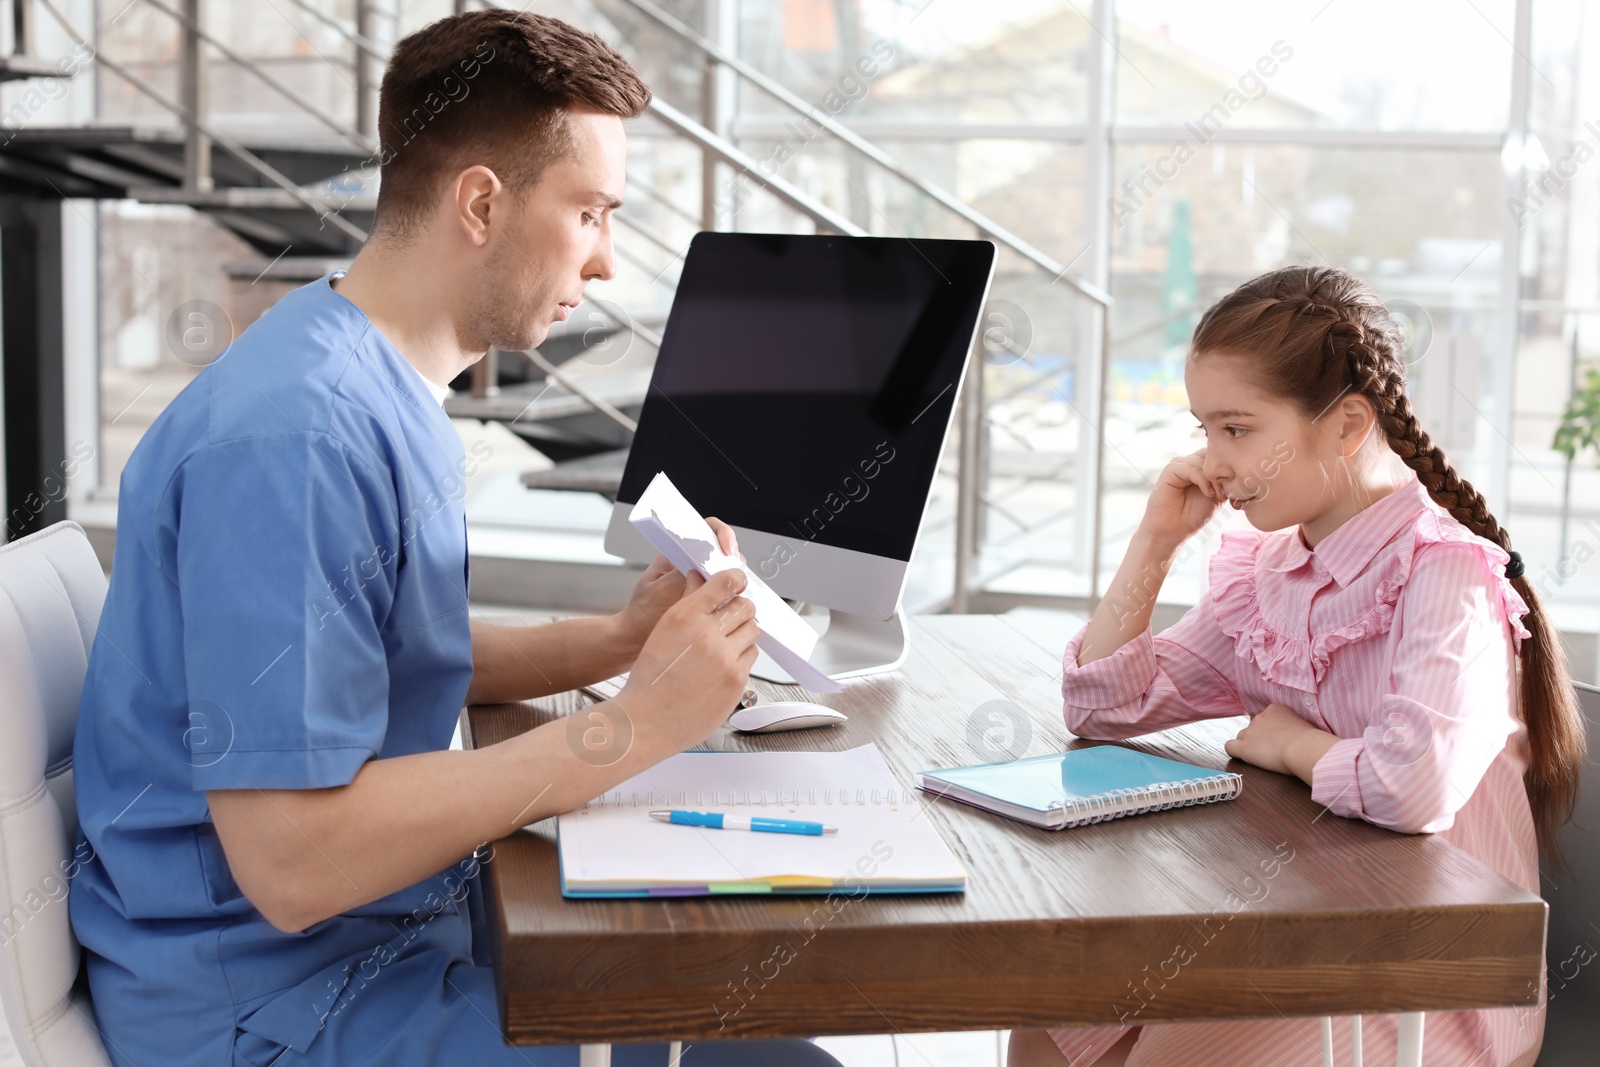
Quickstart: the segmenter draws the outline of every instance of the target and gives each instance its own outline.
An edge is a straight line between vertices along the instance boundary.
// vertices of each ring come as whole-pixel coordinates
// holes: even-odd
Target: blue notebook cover
[[[1242,790],[1242,778],[1237,774],[1206,769],[1115,745],[1103,745],[1014,761],[920,772],[917,784],[922,789],[1046,828],[1057,829],[1153,810],[1232,799]]]

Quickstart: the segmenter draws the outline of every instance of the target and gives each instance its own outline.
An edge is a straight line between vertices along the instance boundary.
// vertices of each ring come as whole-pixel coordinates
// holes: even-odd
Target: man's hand
[[[657,556],[636,585],[628,604],[616,617],[619,632],[625,645],[624,654],[630,662],[636,659],[646,640],[668,610],[682,598],[687,588],[685,578],[664,556]],[[743,554],[738,551],[736,535],[728,525],[715,518],[707,518],[724,553],[745,561]]]
[[[631,662],[636,658],[650,632],[669,608],[680,600],[686,588],[685,577],[663,556],[658,555],[637,583],[627,605],[616,617],[617,627],[623,643],[623,654]]]
[[[757,654],[753,602],[737,594],[747,586],[744,571],[732,569],[715,574],[709,581],[696,572],[688,576],[686,594],[666,612],[647,641],[622,692],[613,701],[630,720],[632,737],[646,739],[646,760],[650,764],[700,742],[725,722],[746,685]]]
[[[1225,743],[1225,750],[1230,756],[1271,771],[1296,775],[1310,785],[1314,766],[1332,745],[1339,740],[1336,736],[1308,723],[1287,706],[1273,702],[1254,716],[1236,738]]]
[[[586,685],[632,669],[649,637],[669,611],[692,588],[665,558],[658,557],[638,582],[627,607],[611,616],[568,619],[537,626],[506,624],[482,616],[471,621],[474,675],[466,697],[466,703],[495,703],[524,700]],[[743,561],[732,529],[715,519],[708,519],[723,549]]]

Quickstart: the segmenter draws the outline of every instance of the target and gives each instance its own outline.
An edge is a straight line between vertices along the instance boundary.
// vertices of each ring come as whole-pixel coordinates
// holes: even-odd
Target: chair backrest
[[[1549,997],[1543,1049],[1537,1063],[1543,1067],[1564,1067],[1569,1064],[1594,1063],[1600,1044],[1600,774],[1596,767],[1596,755],[1600,753],[1600,688],[1574,681],[1574,687],[1588,727],[1589,756],[1582,773],[1578,803],[1572,820],[1563,828],[1559,841],[1571,871],[1559,878],[1546,870],[1542,888],[1550,909],[1547,942],[1547,988]]]
[[[0,1004],[26,1067],[110,1066],[93,1018],[86,985],[78,983],[80,952],[69,923],[67,888],[84,857],[73,854],[76,814],[71,768],[73,740],[87,664],[108,583],[82,528],[64,521],[0,548]]]

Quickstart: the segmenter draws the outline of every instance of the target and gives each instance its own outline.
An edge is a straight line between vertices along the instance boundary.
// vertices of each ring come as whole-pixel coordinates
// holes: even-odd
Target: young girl
[[[1354,277],[1335,269],[1291,266],[1250,281],[1207,311],[1197,327],[1184,379],[1207,446],[1166,465],[1108,595],[1065,651],[1063,689],[1068,727],[1084,738],[1116,740],[1202,718],[1249,714],[1249,723],[1225,748],[1234,758],[1303,779],[1328,811],[1406,833],[1437,833],[1537,895],[1539,851],[1553,856],[1555,832],[1571,813],[1585,737],[1560,646],[1506,533],[1419,425],[1407,398],[1400,332],[1379,299]],[[1320,1031],[1312,1019],[1025,1031],[1013,1035],[1010,1064],[1321,1067]],[[1424,1024],[1425,1064],[1491,1067],[1532,1064],[1542,1041],[1543,1008],[1429,1013]],[[1148,624],[1163,575],[1183,541],[1201,529],[1224,502],[1243,511],[1255,530],[1223,534],[1204,598],[1173,627],[1153,638]],[[1374,1062],[1394,1062],[1397,1017],[1376,1015],[1363,1021],[1363,1052]],[[1336,1063],[1350,1063],[1350,1026],[1335,1025]]]

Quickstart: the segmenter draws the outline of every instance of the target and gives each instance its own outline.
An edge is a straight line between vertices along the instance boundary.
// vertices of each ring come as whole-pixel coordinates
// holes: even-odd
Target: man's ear
[[[505,195],[504,185],[494,171],[483,165],[475,165],[459,172],[453,185],[453,216],[463,235],[474,247],[482,247],[488,240],[492,214],[495,222],[499,222],[499,213],[504,211]]]
[[[1348,458],[1356,454],[1377,426],[1377,413],[1371,400],[1362,393],[1348,393],[1341,399],[1338,414],[1339,424],[1339,449],[1341,456]]]

